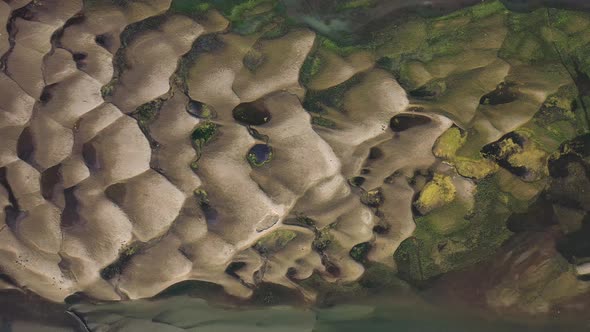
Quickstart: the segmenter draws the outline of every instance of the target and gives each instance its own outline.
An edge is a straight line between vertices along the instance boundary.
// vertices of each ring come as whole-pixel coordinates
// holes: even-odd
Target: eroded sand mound
[[[77,291],[105,301],[150,297],[181,281],[196,280],[217,283],[234,296],[249,297],[258,283],[265,282],[298,289],[311,300],[315,290],[302,287],[298,281],[309,278],[314,272],[333,283],[359,280],[365,269],[350,253],[354,246],[371,243],[366,259],[394,267],[393,252],[414,232],[413,203],[428,179],[427,172],[441,173],[432,186],[453,181],[453,193],[464,205],[473,206],[473,176],[461,177],[431,152],[438,138],[455,124],[476,129],[477,143],[488,144],[529,121],[548,95],[570,82],[562,71],[548,78],[542,70],[507,62],[495,56],[507,31],[490,18],[481,25],[490,26],[489,39],[465,51],[458,62],[449,57],[406,64],[411,86],[419,87],[445,78],[445,95],[435,101],[409,96],[390,72],[374,67],[374,56],[363,50],[344,57],[323,48],[324,69],[307,86],[315,92],[338,88],[339,100],[332,105],[322,105],[328,112],[312,116],[301,104],[306,91],[300,84],[300,71],[318,38],[313,31],[295,28],[279,38],[266,38],[258,33],[244,36],[226,31],[229,23],[213,10],[199,20],[167,12],[169,1],[137,1],[128,6],[96,6],[84,9],[80,0],[33,1],[20,9],[0,2],[0,19],[8,29],[0,39],[4,70],[0,78],[0,272],[19,286],[58,302]],[[519,111],[507,122],[508,106],[480,105],[480,97],[509,79],[519,81]]]

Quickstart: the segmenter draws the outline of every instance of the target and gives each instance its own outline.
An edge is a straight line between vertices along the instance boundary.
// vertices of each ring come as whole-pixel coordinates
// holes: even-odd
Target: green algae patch
[[[529,64],[559,60],[559,55],[556,51],[552,43],[543,38],[543,28],[548,27],[548,17],[546,9],[538,9],[531,13],[522,13],[510,12],[507,16],[507,24],[509,31],[503,44],[498,54],[499,57],[508,60],[515,59],[523,62]]]
[[[443,133],[436,141],[433,148],[433,153],[435,156],[444,160],[448,163],[454,166],[458,174],[465,177],[475,179],[481,179],[497,171],[498,167],[495,163],[489,160],[485,159],[479,154],[471,157],[458,155],[460,150],[466,142],[468,138],[467,134],[462,132],[459,128],[453,126]]]
[[[330,51],[343,57],[346,57],[356,52],[363,50],[371,49],[374,46],[370,45],[344,45],[338,42],[323,36],[318,36],[318,42],[319,48],[321,48]]]
[[[313,52],[313,53],[307,56],[300,70],[299,79],[300,83],[304,86],[306,86],[310,83],[311,79],[317,75],[321,70],[323,63],[321,56],[317,52]]]
[[[253,248],[263,255],[267,255],[275,253],[284,248],[288,243],[294,239],[297,235],[294,231],[288,230],[277,230],[263,237],[257,241]]]
[[[196,159],[191,162],[190,166],[195,172],[198,168],[198,162],[202,155],[202,151],[204,146],[212,140],[218,133],[218,125],[210,121],[206,121],[201,123],[195,128],[191,134],[190,138],[197,155]]]
[[[329,225],[316,231],[315,237],[312,243],[313,249],[320,253],[324,251],[331,245],[335,243],[335,239],[331,233],[331,229],[333,228],[334,224]]]
[[[350,256],[356,261],[361,263],[365,261],[367,255],[371,248],[371,244],[368,242],[364,242],[356,245],[350,250]]]
[[[170,12],[191,15],[197,15],[202,14],[212,8],[211,3],[191,0],[173,0],[170,6]]]
[[[214,123],[209,121],[205,121],[197,126],[194,130],[191,135],[191,140],[196,147],[202,147],[213,139],[218,132],[218,125]]]
[[[433,150],[434,155],[440,158],[446,159],[450,159],[455,157],[457,152],[466,141],[466,135],[462,134],[460,129],[456,127],[451,127],[440,136],[435,143]]]
[[[474,204],[472,210],[465,206],[448,206],[448,210],[440,209],[445,213],[447,218],[458,219],[456,222],[448,221],[454,226],[449,228],[440,227],[441,221],[437,215],[438,211],[423,217],[416,218],[416,229],[413,236],[405,240],[394,254],[394,258],[397,264],[400,276],[404,279],[419,285],[440,274],[466,267],[482,260],[494,253],[511,234],[506,227],[506,221],[511,212],[508,203],[513,197],[505,194],[498,188],[496,176],[492,176],[479,181],[477,185]]]
[[[433,210],[452,202],[455,198],[456,193],[456,189],[450,176],[438,174],[435,174],[432,180],[427,183],[420,193],[418,200],[415,202],[415,206],[423,215]]]
[[[370,207],[379,207],[384,202],[384,198],[380,188],[368,191],[364,191],[361,195],[361,202],[366,205]]]
[[[153,122],[157,116],[163,104],[164,100],[159,98],[142,105],[137,108],[134,114],[136,115],[137,119],[141,126],[146,126]]]
[[[114,91],[115,86],[118,82],[118,79],[114,78],[113,79],[103,86],[101,88],[101,95],[103,99],[106,99],[112,95]]]
[[[376,6],[377,2],[377,0],[351,0],[340,3],[336,8],[336,10],[339,11],[358,9],[365,8],[370,8]]]

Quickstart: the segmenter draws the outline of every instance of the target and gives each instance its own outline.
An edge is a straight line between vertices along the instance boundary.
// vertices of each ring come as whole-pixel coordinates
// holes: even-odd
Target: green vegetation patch
[[[323,62],[321,56],[316,52],[311,52],[306,58],[300,70],[299,78],[300,82],[303,86],[307,86],[310,83],[311,79],[319,73],[322,67]]]
[[[112,95],[114,91],[115,86],[118,82],[118,80],[117,78],[113,78],[113,79],[103,86],[101,88],[101,94],[103,99],[106,99]]]
[[[439,174],[435,174],[432,180],[427,183],[420,193],[418,200],[414,203],[416,207],[421,213],[425,214],[446,204],[450,203],[455,199],[456,189],[450,176]]]
[[[288,230],[276,230],[257,241],[254,247],[258,252],[264,255],[269,255],[275,253],[280,250],[284,248],[288,243],[294,239],[298,235],[294,231]]]
[[[457,127],[453,126],[443,133],[436,141],[433,148],[433,154],[438,157],[444,160],[455,167],[459,175],[466,177],[476,179],[481,179],[495,172],[499,167],[493,162],[484,158],[479,154],[472,156],[466,156],[458,155],[460,150],[468,139],[468,134],[463,132]]]
[[[149,125],[153,121],[154,121],[158,114],[163,104],[164,100],[165,99],[159,98],[144,104],[138,107],[134,113],[141,126],[145,126]]]
[[[345,45],[343,44],[323,36],[318,36],[318,42],[319,48],[321,48],[337,54],[341,56],[346,57],[356,52],[363,50],[371,50],[374,46],[370,44],[357,44]]]
[[[511,212],[509,206],[514,197],[504,193],[498,188],[496,176],[492,176],[479,181],[477,185],[474,207],[470,210],[460,206],[449,205],[448,209],[441,209],[440,212],[446,214],[448,218],[460,220],[451,228],[437,226],[441,223],[439,212],[416,218],[416,230],[413,236],[402,242],[394,256],[398,266],[400,276],[413,283],[419,284],[443,273],[463,268],[485,259],[499,248],[502,243],[510,237],[510,233],[505,224],[507,219]]]
[[[336,8],[337,11],[349,10],[365,8],[370,8],[376,6],[377,2],[377,0],[347,0],[349,1],[340,2]]]
[[[211,3],[203,1],[187,0],[173,0],[170,6],[170,11],[173,13],[178,13],[190,15],[199,15],[204,13],[208,10],[212,8]]]
[[[464,135],[458,127],[451,127],[440,136],[435,143],[433,150],[434,155],[440,158],[446,159],[450,159],[454,158],[461,145],[462,147],[466,140],[466,135]]]
[[[330,231],[336,224],[331,224],[316,231],[315,237],[312,243],[313,249],[320,253],[324,251],[331,245],[336,241]]]
[[[350,250],[350,255],[355,261],[360,262],[365,262],[366,258],[367,255],[371,248],[371,244],[368,242],[364,242],[356,245]]]
[[[206,121],[199,124],[194,130],[191,135],[191,139],[193,143],[196,147],[200,148],[212,140],[218,132],[218,125],[210,121]]]
[[[368,191],[364,191],[361,195],[361,202],[366,205],[372,207],[379,207],[384,202],[384,198],[382,192],[380,188],[379,188],[372,190]]]
[[[348,283],[325,281],[317,271],[309,278],[299,281],[300,285],[308,289],[313,289],[317,291],[317,301],[320,306],[343,302],[347,300],[357,300],[361,297],[377,294],[382,295],[386,293],[398,294],[402,291],[408,291],[409,287],[406,283],[398,278],[394,270],[390,267],[380,263],[365,262],[365,271],[361,278],[357,281]]]

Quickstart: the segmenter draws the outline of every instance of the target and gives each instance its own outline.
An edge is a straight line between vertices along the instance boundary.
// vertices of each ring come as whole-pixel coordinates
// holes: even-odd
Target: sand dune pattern
[[[258,283],[273,283],[300,290],[311,301],[315,291],[301,287],[298,282],[318,272],[326,281],[350,282],[359,279],[365,268],[348,254],[357,243],[372,243],[367,259],[394,267],[392,256],[399,244],[413,233],[412,202],[417,192],[406,179],[421,170],[446,167],[431,153],[436,139],[454,123],[471,122],[480,100],[466,97],[453,115],[440,104],[414,104],[391,74],[374,66],[371,56],[364,53],[345,59],[331,53],[333,76],[323,72],[311,86],[329,88],[355,75],[360,81],[343,96],[345,111],[333,119],[337,129],[314,126],[301,101],[306,90],[299,84],[299,71],[318,36],[310,30],[296,29],[279,38],[266,39],[257,34],[242,36],[228,31],[229,22],[212,10],[201,20],[168,13],[169,0],[138,0],[125,7],[98,6],[83,10],[82,0],[0,1],[0,21],[9,28],[0,34],[1,69],[0,84],[0,271],[7,281],[1,284],[30,290],[56,302],[78,292],[100,300],[148,298],[183,280],[199,280],[219,284],[231,295],[248,298]],[[480,76],[475,96],[490,91],[509,74],[510,65],[494,56],[480,56],[480,63],[461,63],[462,69]],[[510,130],[482,115],[476,119],[489,143]],[[390,129],[390,120],[398,114],[417,114],[426,119],[397,132]],[[546,96],[532,91],[531,109],[537,109]],[[447,63],[448,74],[432,70],[427,79],[446,76],[458,70]],[[489,55],[489,48],[501,46],[488,43],[477,51]],[[272,160],[257,163],[258,153]],[[363,183],[351,185],[361,174]]]

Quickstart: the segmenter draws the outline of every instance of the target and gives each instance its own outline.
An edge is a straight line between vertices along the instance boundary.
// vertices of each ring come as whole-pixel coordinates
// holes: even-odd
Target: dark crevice
[[[17,154],[18,158],[30,164],[31,162],[31,158],[33,154],[34,150],[34,144],[32,135],[29,127],[24,128],[19,137],[17,143]]]
[[[229,264],[225,271],[225,273],[229,275],[238,279],[241,279],[237,274],[238,271],[243,268],[247,265],[245,262],[233,262]]]
[[[88,168],[92,171],[96,171],[100,169],[100,164],[99,160],[98,153],[95,148],[91,142],[88,142],[83,144],[82,149],[82,155],[85,163]]]
[[[56,185],[61,182],[61,174],[60,172],[61,168],[61,164],[59,164],[49,168],[42,172],[40,181],[41,187],[41,192],[43,197],[47,200],[51,200],[53,196],[55,189]]]
[[[15,46],[15,40],[18,30],[16,27],[16,19],[19,18],[26,20],[31,20],[35,17],[31,10],[31,3],[14,11],[13,10],[7,22],[6,26],[6,30],[8,34],[9,48],[0,58],[0,70],[7,74],[7,61]]]
[[[14,195],[13,191],[8,181],[7,174],[7,169],[6,167],[2,167],[1,169],[0,167],[0,183],[6,190],[8,194],[8,198],[10,205],[14,210],[19,211],[20,211],[19,205],[17,200]]]
[[[26,212],[20,210],[19,204],[9,183],[7,177],[7,169],[8,168],[4,167],[0,169],[0,183],[6,190],[8,194],[8,198],[10,205],[4,207],[5,218],[5,222],[8,227],[13,231],[15,231],[18,225],[19,221],[23,219],[26,215]]]
[[[78,207],[79,203],[77,198],[75,194],[76,187],[65,188],[64,191],[65,206],[61,216],[61,227],[71,227],[79,224],[83,222],[83,220],[79,214]]]

